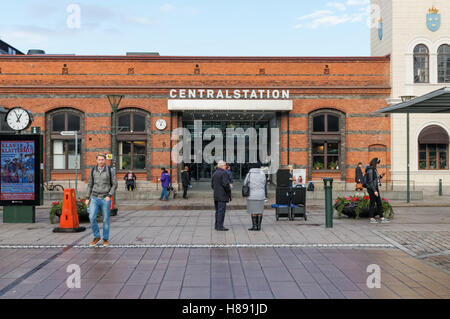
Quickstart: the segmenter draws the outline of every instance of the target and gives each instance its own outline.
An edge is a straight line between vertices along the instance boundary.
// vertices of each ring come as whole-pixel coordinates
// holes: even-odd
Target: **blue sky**
[[[51,54],[104,55],[123,55],[127,52],[159,52],[163,55],[203,56],[370,56],[370,30],[367,24],[369,0],[317,0],[313,1],[295,0],[208,0],[168,0],[164,1],[154,0],[82,0],[76,1],[54,0],[22,0],[10,1],[2,0],[0,4],[0,38],[26,53],[29,48],[42,49]],[[76,11],[67,11],[71,4],[76,4],[80,10],[80,19],[76,20]],[[76,27],[77,20],[81,26]]]

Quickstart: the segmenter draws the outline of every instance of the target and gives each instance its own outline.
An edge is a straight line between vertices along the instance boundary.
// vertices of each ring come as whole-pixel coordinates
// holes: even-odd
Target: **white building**
[[[388,104],[396,104],[402,102],[402,98],[413,97],[418,97],[444,87],[450,87],[450,0],[372,0],[372,21],[375,27],[371,28],[371,56],[391,55],[391,80],[392,94]],[[450,192],[449,148],[448,137],[450,133],[450,114],[410,114],[410,169],[412,190],[423,190],[425,195],[429,193],[437,193],[440,178],[443,182],[445,192]],[[394,189],[404,189],[406,185],[407,159],[406,114],[391,114],[391,172]]]

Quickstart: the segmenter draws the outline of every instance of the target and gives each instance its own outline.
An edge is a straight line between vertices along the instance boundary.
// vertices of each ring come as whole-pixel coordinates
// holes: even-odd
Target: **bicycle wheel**
[[[64,187],[62,185],[56,184],[58,185],[54,185],[53,190],[53,191],[62,192],[64,191]]]

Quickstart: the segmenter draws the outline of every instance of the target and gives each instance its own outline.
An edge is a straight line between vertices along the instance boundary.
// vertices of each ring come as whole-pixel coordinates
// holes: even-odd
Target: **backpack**
[[[110,179],[109,177],[110,181],[110,185],[112,188],[113,183],[112,182],[112,172],[111,167],[107,165],[109,175]],[[91,170],[91,177],[94,184],[94,173],[93,175],[95,167],[94,166]]]
[[[372,168],[367,168],[364,175],[363,174],[362,185],[365,188],[369,187],[368,186],[368,170]]]
[[[312,182],[311,181],[308,185],[307,191],[314,191],[314,183]]]

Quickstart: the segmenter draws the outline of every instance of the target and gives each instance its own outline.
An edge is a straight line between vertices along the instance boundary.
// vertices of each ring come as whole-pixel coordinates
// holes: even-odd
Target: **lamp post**
[[[112,137],[112,145],[111,143],[112,149],[113,158],[112,163],[113,168],[115,171],[117,164],[117,140],[116,142],[117,134],[117,127],[116,123],[117,119],[117,111],[121,101],[123,97],[123,95],[108,95],[107,97],[113,112],[112,119],[112,131],[111,129]]]
[[[75,197],[77,194],[77,182],[78,164],[78,132],[76,131],[62,131],[59,133],[63,136],[75,136]]]
[[[407,116],[407,203],[410,203],[411,200],[410,195],[410,114],[408,111]],[[407,102],[415,98],[415,96],[401,96],[401,98],[403,102]]]

